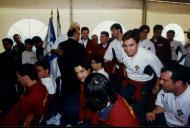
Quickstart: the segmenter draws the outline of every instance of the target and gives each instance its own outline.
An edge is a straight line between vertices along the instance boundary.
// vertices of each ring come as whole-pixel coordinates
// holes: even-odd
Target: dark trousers
[[[168,124],[167,126],[166,121],[164,113],[161,113],[157,115],[155,120],[152,122],[147,122],[147,125],[145,126],[151,126],[151,127],[155,126],[160,127],[168,127]]]
[[[61,115],[62,113],[61,121],[61,125],[66,126],[67,124],[71,124],[73,126],[77,126],[77,124],[79,120],[80,103],[80,98],[79,93],[74,93],[76,94],[66,94],[61,98],[63,98],[62,101],[62,106]]]

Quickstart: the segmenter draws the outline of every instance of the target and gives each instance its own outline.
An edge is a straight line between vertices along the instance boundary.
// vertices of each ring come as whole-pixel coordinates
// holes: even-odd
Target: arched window
[[[12,25],[8,31],[7,36],[8,37],[12,39],[14,34],[16,34],[16,33],[21,35],[22,39],[23,43],[24,41],[24,40],[28,38],[32,38],[34,36],[38,36],[42,38],[43,41],[47,32],[47,26],[45,24],[38,20],[34,19],[23,19],[21,20],[20,20],[16,22]]]

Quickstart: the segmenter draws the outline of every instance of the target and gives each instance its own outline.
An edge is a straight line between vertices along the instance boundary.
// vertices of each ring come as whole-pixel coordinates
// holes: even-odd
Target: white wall
[[[111,20],[116,21],[122,24],[127,30],[135,28],[140,26],[142,22],[142,0],[107,0],[101,1],[103,0],[97,0],[95,3],[94,0],[73,0],[73,20],[77,22],[82,26],[88,26],[92,33],[97,25],[104,21]],[[5,4],[6,0],[0,0],[0,25],[1,29],[0,34],[0,40],[6,36],[9,29],[11,25],[20,20],[26,18],[33,18],[42,21],[47,26],[50,15],[50,11],[53,7],[54,15],[54,24],[56,28],[56,9],[58,6],[60,13],[60,17],[62,29],[62,32],[66,33],[70,23],[69,4],[69,0],[56,0],[51,4],[52,0],[47,0],[47,2],[42,4],[43,0],[41,2],[37,0],[31,1],[27,4],[28,1],[24,0],[19,0],[9,1],[8,4]],[[147,23],[151,29],[149,36],[150,38],[152,35],[152,29],[155,24],[161,24],[164,26],[172,22],[179,24],[184,30],[188,30],[190,27],[190,5],[179,5],[175,4],[159,3],[149,2],[148,4]],[[13,4],[10,3],[13,2],[27,2],[24,4],[15,4],[15,9]],[[0,52],[4,51],[0,42]]]

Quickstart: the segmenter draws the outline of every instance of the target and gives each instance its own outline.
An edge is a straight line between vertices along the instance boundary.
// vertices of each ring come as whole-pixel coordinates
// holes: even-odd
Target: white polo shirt
[[[55,94],[56,92],[56,84],[55,80],[51,77],[46,77],[48,78],[42,78],[41,81],[46,87],[46,89],[47,89],[49,94]]]
[[[116,56],[119,62],[122,63],[122,52],[123,50],[122,45],[122,41],[120,41],[116,39],[114,39],[110,44],[106,52],[105,51],[104,59],[110,61],[113,59],[112,48],[115,50]]]
[[[190,114],[190,98],[189,100],[190,94],[190,89],[189,84],[187,88],[181,95],[177,96],[175,96],[174,93],[166,93],[162,90],[158,93],[157,98],[155,104],[159,106],[164,108],[165,110],[164,115],[165,113],[166,123],[170,126],[183,126],[188,124],[188,118]]]
[[[172,60],[177,60],[178,59],[178,53],[181,52],[182,55],[185,55],[186,54],[186,51],[182,43],[174,40],[170,44],[171,45]],[[179,50],[179,51],[178,50]],[[178,52],[177,52],[178,51]]]
[[[147,81],[151,80],[154,76],[154,74],[149,75],[144,72],[145,70],[148,66],[152,68],[156,74],[157,77],[160,77],[160,73],[161,69],[163,66],[161,62],[156,55],[149,51],[143,48],[141,48],[139,47],[137,52],[135,56],[131,57],[127,56],[127,55],[124,50],[122,54],[123,59],[123,63],[125,64],[128,77],[133,80],[138,81],[146,82]]]
[[[34,64],[35,63],[37,58],[36,57],[36,53],[32,51],[29,51],[25,50],[24,52],[23,50],[22,57],[22,64],[27,64],[25,63]]]
[[[139,41],[138,46],[142,48],[144,48],[151,51],[155,54],[155,47],[153,43],[148,39],[144,39],[143,41]]]

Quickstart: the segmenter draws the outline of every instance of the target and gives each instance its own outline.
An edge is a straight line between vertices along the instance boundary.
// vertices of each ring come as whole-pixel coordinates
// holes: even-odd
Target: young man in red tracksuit
[[[77,61],[74,65],[74,69],[77,76],[80,81],[80,105],[79,120],[80,125],[85,122],[91,120],[93,115],[94,115],[94,112],[92,112],[88,109],[86,108],[85,103],[86,100],[84,96],[84,82],[87,76],[91,73],[90,68],[90,64],[86,61],[81,60]]]
[[[43,115],[47,109],[48,92],[45,86],[39,81],[37,72],[33,64],[25,64],[23,65],[22,65],[18,68],[16,73],[18,78],[18,80],[21,84],[26,90],[26,92],[23,96],[11,110],[11,111],[6,114],[1,120],[0,118],[0,126],[21,126],[28,127],[29,125],[33,125],[38,126]],[[33,123],[31,124],[31,120]]]

